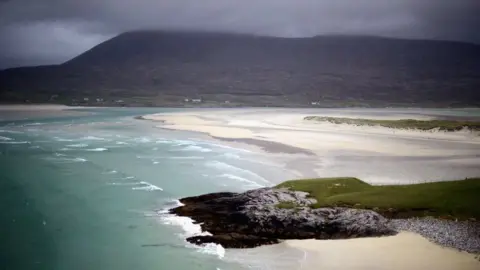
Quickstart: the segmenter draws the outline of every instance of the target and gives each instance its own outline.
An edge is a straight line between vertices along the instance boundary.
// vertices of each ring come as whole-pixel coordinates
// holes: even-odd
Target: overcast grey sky
[[[325,34],[339,34],[376,35],[406,38],[439,39],[480,43],[480,0],[0,0],[0,68],[25,65],[54,64],[63,62],[122,32],[141,29],[174,29],[220,31],[250,33],[288,37],[311,36]]]

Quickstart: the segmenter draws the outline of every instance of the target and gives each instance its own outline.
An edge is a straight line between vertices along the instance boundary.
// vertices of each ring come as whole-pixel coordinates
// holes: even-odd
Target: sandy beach
[[[400,184],[459,179],[480,175],[480,137],[477,133],[466,131],[453,132],[402,130],[379,127],[352,126],[327,123],[317,123],[303,120],[305,116],[316,115],[325,115],[337,117],[353,117],[373,119],[434,119],[435,116],[421,114],[383,113],[365,113],[358,115],[353,112],[326,111],[283,109],[225,109],[149,115],[143,117],[148,120],[158,121],[158,128],[166,129],[201,132],[222,140],[253,144],[272,154],[287,160],[285,165],[293,170],[298,169],[302,177],[321,177],[354,176],[372,184]],[[436,245],[420,235],[409,232],[402,232],[396,236],[379,238],[369,238],[346,240],[289,240],[279,245],[303,251],[305,257],[295,259],[291,269],[340,269],[344,270],[373,269],[406,269],[467,270],[480,269],[480,262],[475,255]],[[257,251],[263,254],[268,254],[269,247],[262,247]]]
[[[284,153],[298,154],[296,158],[292,156],[288,164],[294,163],[300,159],[309,164],[310,172],[303,173],[303,177],[323,177],[354,176],[373,184],[391,184],[460,179],[480,175],[480,137],[478,133],[467,131],[452,132],[407,130],[393,129],[381,127],[340,125],[303,120],[306,115],[325,115],[339,117],[360,117],[374,119],[433,119],[432,115],[399,113],[371,113],[355,114],[355,111],[333,111],[290,109],[222,109],[163,114],[148,115],[143,118],[159,122],[158,128],[201,132],[217,138],[254,144],[270,152],[282,152],[281,145],[289,146]],[[305,157],[306,152],[315,154],[309,158]],[[295,152],[291,149],[302,149]]]
[[[302,250],[306,252],[305,258],[302,264],[302,269],[355,270],[405,270],[403,269],[416,270],[432,269],[439,270],[473,270],[480,269],[480,261],[472,254],[441,247],[430,242],[426,239],[416,234],[402,231],[399,235],[390,237],[374,238],[365,238],[345,240],[287,240],[284,245]]]

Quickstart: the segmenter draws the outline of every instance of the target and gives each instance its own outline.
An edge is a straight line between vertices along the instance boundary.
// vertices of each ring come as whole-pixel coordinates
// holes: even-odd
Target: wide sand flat
[[[235,111],[228,111],[222,110],[217,113],[213,112],[181,113],[148,115],[143,118],[153,120],[162,121],[166,124],[162,128],[170,129],[195,131],[207,133],[215,137],[226,138],[246,138],[273,141],[318,152],[326,151],[340,148],[369,151],[373,149],[377,152],[395,155],[416,155],[420,156],[427,155],[450,154],[458,153],[458,149],[453,149],[449,152],[444,148],[420,148],[410,142],[402,144],[401,139],[434,140],[467,143],[479,148],[480,140],[478,134],[467,131],[453,132],[406,130],[392,129],[381,127],[376,127],[341,125],[303,120],[304,117],[311,114],[291,113],[281,113],[273,114],[268,112],[246,113]]]
[[[365,238],[345,240],[287,240],[284,245],[305,251],[306,256],[302,264],[302,269],[355,270],[423,270],[427,269],[444,270],[476,270],[480,269],[480,261],[474,257],[475,255],[446,248],[433,244],[426,239],[416,234],[403,232],[396,236],[376,238]]]
[[[279,143],[307,150],[315,154],[308,156],[284,154],[290,156],[290,168],[295,169],[301,166],[312,168],[312,175],[302,175],[306,177],[354,176],[373,184],[390,184],[413,183],[435,180],[449,180],[480,176],[480,137],[478,133],[466,131],[454,132],[403,130],[375,127],[340,125],[307,121],[303,120],[305,116],[324,114],[309,111],[280,109],[265,110],[251,109],[235,109],[233,110],[204,111],[149,115],[144,118],[156,121],[162,121],[160,128],[178,130],[202,132],[215,137],[241,141],[245,139]],[[420,235],[407,232],[402,232],[396,236],[376,238],[367,238],[343,240],[289,240],[279,245],[256,248],[252,256],[233,252],[232,257],[237,257],[244,261],[253,261],[256,255],[274,266],[267,269],[386,270],[423,270],[427,269],[444,270],[480,270],[480,262],[475,255],[436,245]],[[392,113],[359,115],[358,118],[380,119],[432,119],[432,116]],[[354,113],[343,114],[336,112],[327,115],[338,117],[357,117]],[[259,261],[259,269],[266,269]]]
[[[75,109],[80,109],[85,107],[78,107],[80,106],[72,107],[63,105],[51,104],[21,104],[17,105],[14,104],[10,105],[0,105],[0,121],[5,120],[19,120],[34,119],[40,117],[46,117],[67,116],[88,114],[90,113],[84,112],[75,111]]]
[[[294,109],[223,109],[215,110],[193,111],[178,113],[148,115],[143,118],[162,122],[161,128],[167,129],[202,132],[217,138],[258,140],[279,143],[307,150],[317,155],[309,159],[303,158],[301,162],[308,162],[312,173],[303,174],[304,177],[356,176],[368,182],[381,184],[398,183],[408,183],[438,180],[458,179],[466,177],[474,177],[480,175],[480,137],[478,133],[467,131],[452,132],[434,131],[404,130],[376,127],[341,125],[303,120],[306,115],[323,115],[343,117],[355,117],[354,111],[343,115],[338,111],[326,114],[322,111]],[[408,118],[429,119],[433,116],[393,113],[380,113],[357,115],[362,118],[401,119]]]
[[[65,105],[49,104],[30,104],[32,105],[24,104],[13,104],[11,105],[0,105],[0,111],[35,111],[52,110],[59,111],[71,108],[73,108]],[[74,107],[77,108],[79,107]]]

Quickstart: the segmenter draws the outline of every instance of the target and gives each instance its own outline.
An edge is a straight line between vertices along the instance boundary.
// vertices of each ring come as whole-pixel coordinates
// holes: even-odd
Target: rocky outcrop
[[[201,225],[202,229],[211,235],[200,235],[186,239],[193,244],[216,243],[228,248],[248,248],[266,244],[278,243],[280,239],[305,239],[309,238],[322,239],[341,239],[363,237],[392,235],[397,233],[388,226],[388,220],[377,213],[369,210],[353,209],[337,207],[312,209],[310,205],[317,202],[313,199],[308,197],[308,193],[288,190],[288,189],[264,188],[240,193],[215,193],[185,198],[180,200],[184,205],[170,210],[170,213],[189,217]],[[278,207],[282,205],[287,207]]]

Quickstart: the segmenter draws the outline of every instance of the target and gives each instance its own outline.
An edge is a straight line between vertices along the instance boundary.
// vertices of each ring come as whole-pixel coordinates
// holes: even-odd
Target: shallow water
[[[163,210],[177,204],[176,198],[224,190],[238,191],[272,185],[272,181],[293,176],[282,168],[281,164],[275,165],[261,154],[247,150],[234,148],[195,134],[167,131],[152,127],[152,122],[133,120],[133,116],[160,111],[145,109],[94,109],[95,115],[75,116],[0,122],[0,168],[1,176],[0,189],[1,211],[0,260],[6,269],[248,269],[248,265],[240,261],[230,260],[222,246],[211,245],[200,248],[189,245],[183,240],[186,236],[201,233],[199,225],[193,225],[189,219],[168,215]]]
[[[306,255],[303,251],[274,246],[251,250],[226,250],[217,245],[195,247],[185,242],[186,236],[202,233],[198,225],[192,224],[191,220],[166,214],[165,209],[178,205],[178,198],[216,191],[239,191],[271,185],[287,179],[298,178],[298,174],[286,169],[286,158],[276,160],[260,151],[238,148],[233,144],[217,141],[200,134],[161,130],[149,121],[133,120],[134,116],[174,110],[170,109],[88,109],[75,116],[71,111],[54,115],[30,115],[27,119],[13,120],[15,114],[11,113],[0,122],[0,226],[0,264],[5,269],[220,269],[299,269]],[[370,170],[356,160],[364,158],[359,154],[336,152],[327,157],[318,157],[326,174],[369,176]],[[405,168],[415,166],[415,160],[390,160],[383,156],[376,157],[368,156],[369,160],[388,170],[399,171],[398,166]],[[452,116],[452,112],[434,110],[420,113]],[[383,112],[372,110],[355,110],[352,114],[370,114]],[[453,115],[466,116],[472,113],[467,110],[453,111]],[[400,172],[420,176],[420,169]],[[394,114],[406,114],[394,110],[388,112]],[[289,164],[300,168],[301,164]]]

